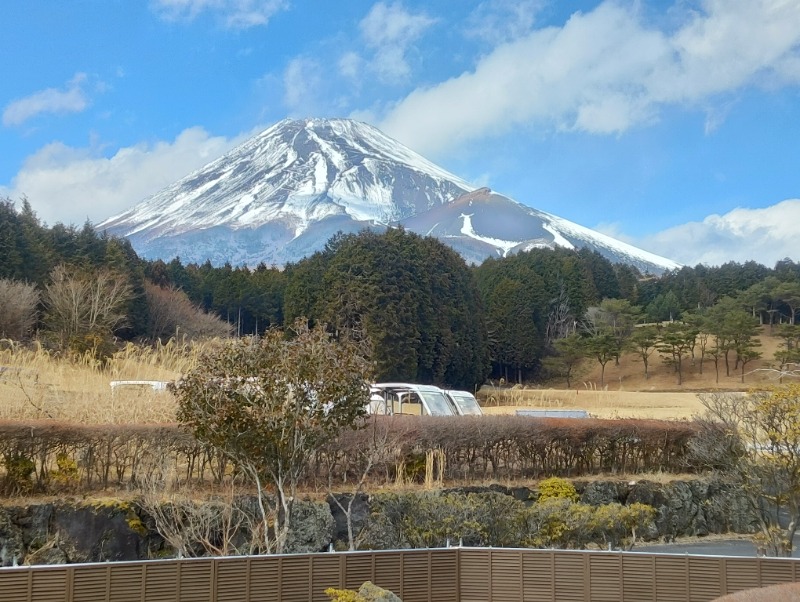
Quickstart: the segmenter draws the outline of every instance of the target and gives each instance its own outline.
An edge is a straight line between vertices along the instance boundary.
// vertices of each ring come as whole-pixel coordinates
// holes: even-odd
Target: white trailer
[[[435,386],[406,383],[378,383],[371,386],[371,396],[368,408],[369,413],[393,415],[400,414],[440,416],[452,416],[458,414],[456,407],[443,390]]]

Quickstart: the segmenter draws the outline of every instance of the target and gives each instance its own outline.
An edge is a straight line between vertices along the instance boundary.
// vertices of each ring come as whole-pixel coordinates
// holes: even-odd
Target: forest
[[[7,198],[0,205],[0,339],[36,340],[51,349],[104,356],[124,341],[150,342],[220,336],[262,335],[270,328],[292,323],[298,316],[327,327],[334,336],[346,335],[368,347],[378,380],[411,381],[473,390],[489,378],[515,382],[533,382],[556,378],[569,383],[577,362],[588,357],[603,367],[626,351],[640,355],[645,372],[654,352],[672,365],[679,379],[684,361],[691,356],[729,374],[759,357],[758,327],[766,325],[784,341],[774,360],[781,367],[799,362],[796,315],[800,307],[800,264],[787,258],[768,268],[755,262],[689,266],[660,275],[646,274],[587,250],[539,249],[470,266],[443,243],[398,229],[333,237],[322,251],[282,269],[262,264],[256,267],[183,264],[179,257],[168,262],[141,259],[127,241],[100,234],[88,222],[81,227],[42,224],[25,199],[19,208]]]

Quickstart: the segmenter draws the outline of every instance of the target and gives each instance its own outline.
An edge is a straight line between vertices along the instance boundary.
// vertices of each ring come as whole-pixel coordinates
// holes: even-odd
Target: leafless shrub
[[[131,299],[132,290],[125,277],[107,269],[88,272],[60,265],[53,270],[50,283],[45,286],[43,298],[46,309],[45,320],[49,328],[53,332],[62,348],[66,348],[70,342],[88,335],[107,336],[126,321],[125,304]]]
[[[21,340],[27,337],[36,323],[37,317],[37,307],[39,300],[39,294],[34,285],[7,279],[0,279],[0,338],[6,338],[14,340]]]
[[[213,314],[209,314],[193,304],[185,293],[181,290],[172,286],[164,288],[149,282],[145,282],[145,292],[149,315],[147,332],[149,337],[154,340],[165,341],[179,334],[189,339],[224,337],[229,336],[232,332],[232,326]]]
[[[212,556],[224,556],[256,553],[259,549],[257,541],[264,538],[256,535],[261,521],[244,497],[236,495],[236,487],[233,480],[228,480],[221,492],[201,501],[194,500],[188,494],[185,487],[176,485],[175,467],[163,457],[148,455],[142,475],[136,484],[139,492],[138,505],[153,519],[157,531],[177,553],[179,557]]]

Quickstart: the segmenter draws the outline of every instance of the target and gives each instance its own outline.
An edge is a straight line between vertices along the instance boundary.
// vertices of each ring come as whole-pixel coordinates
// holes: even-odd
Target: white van
[[[451,416],[459,414],[454,404],[441,388],[429,385],[421,385],[406,383],[378,383],[371,386],[370,401],[367,408],[369,413],[394,415],[399,414],[441,416]]]
[[[482,411],[475,396],[471,393],[467,391],[453,390],[444,390],[445,393],[451,401],[459,415],[463,416],[468,415],[482,415]]]

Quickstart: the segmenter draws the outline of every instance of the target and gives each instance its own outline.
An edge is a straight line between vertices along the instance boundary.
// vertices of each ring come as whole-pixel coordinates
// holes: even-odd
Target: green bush
[[[32,459],[20,453],[12,453],[4,458],[4,465],[6,473],[3,482],[3,490],[5,495],[17,495],[30,493],[33,488],[32,476],[35,470],[35,465]]]

